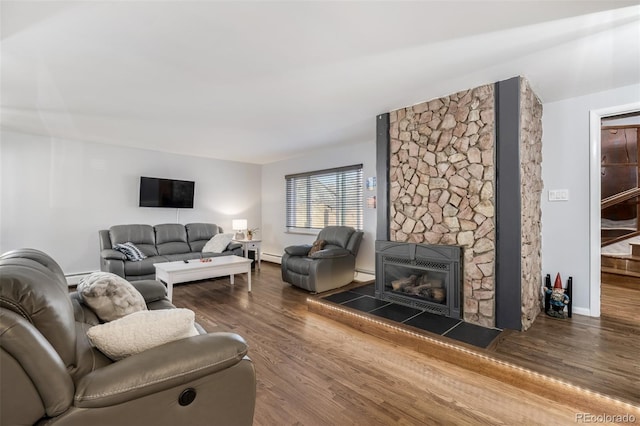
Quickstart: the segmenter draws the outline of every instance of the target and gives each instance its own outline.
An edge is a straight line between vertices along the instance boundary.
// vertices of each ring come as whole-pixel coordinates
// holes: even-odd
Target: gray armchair
[[[323,240],[325,244],[322,249],[310,255],[311,245],[299,245],[286,247],[281,263],[282,279],[286,282],[314,293],[318,293],[341,287],[352,282],[355,274],[355,261],[363,235],[362,231],[357,231],[353,228],[344,226],[330,226],[325,228],[318,234],[317,241]]]
[[[56,262],[47,255],[37,250],[21,249],[0,256],[0,395],[0,424],[5,425],[217,425],[252,425],[256,387],[254,366],[247,356],[247,345],[240,336],[230,333],[206,333],[196,325],[202,334],[168,343],[113,362],[90,344],[85,331],[99,322],[95,314],[83,304],[77,294],[69,293],[63,272]],[[174,307],[168,300],[162,283],[147,280],[132,283],[144,297],[148,309],[170,309]]]

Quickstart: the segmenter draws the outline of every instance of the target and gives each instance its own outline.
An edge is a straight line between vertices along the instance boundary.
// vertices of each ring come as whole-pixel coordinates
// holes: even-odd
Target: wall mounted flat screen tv
[[[188,208],[193,208],[195,182],[191,181],[178,180],[149,177],[140,177],[140,190],[139,207],[146,207]]]

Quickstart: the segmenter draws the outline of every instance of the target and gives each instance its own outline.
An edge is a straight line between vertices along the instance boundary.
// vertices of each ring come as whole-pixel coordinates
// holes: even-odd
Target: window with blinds
[[[363,226],[363,197],[362,164],[290,175],[285,176],[286,182],[286,221],[287,229],[291,231],[302,230],[318,230],[330,225],[350,226],[360,230]]]

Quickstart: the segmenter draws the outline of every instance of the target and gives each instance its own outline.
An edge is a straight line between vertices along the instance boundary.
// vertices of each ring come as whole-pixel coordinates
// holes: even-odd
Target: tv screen
[[[148,177],[140,177],[140,192],[139,207],[157,207],[180,208],[193,208],[194,194],[194,189],[195,183],[191,181],[176,180]]]

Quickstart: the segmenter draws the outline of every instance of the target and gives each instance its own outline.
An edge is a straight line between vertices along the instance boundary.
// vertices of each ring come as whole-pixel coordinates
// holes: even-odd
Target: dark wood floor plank
[[[372,336],[308,311],[306,301],[308,293],[281,282],[279,266],[263,262],[261,271],[253,271],[252,293],[247,293],[245,277],[237,276],[233,287],[226,278],[174,286],[174,302],[177,306],[193,309],[199,322],[209,331],[233,331],[243,336],[249,344],[249,354],[255,364],[257,375],[257,393],[254,425],[395,425],[454,424],[458,425],[575,424],[576,407],[555,403],[550,399],[521,390],[516,387]],[[630,408],[622,406],[621,414]]]

